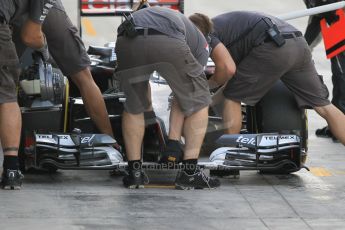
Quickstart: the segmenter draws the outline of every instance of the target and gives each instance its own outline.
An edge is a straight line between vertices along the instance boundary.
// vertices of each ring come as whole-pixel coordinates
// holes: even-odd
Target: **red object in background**
[[[320,23],[321,27],[321,31],[326,51],[327,58],[329,59],[335,56],[344,51],[345,51],[345,15],[344,10],[340,9],[336,11],[336,13],[339,17],[338,21],[330,25],[327,24],[326,19],[322,19]]]
[[[102,13],[102,9],[104,11],[103,13],[109,12],[106,10],[123,9],[130,9],[132,8],[132,4],[135,3],[139,2],[139,0],[132,0],[134,1],[128,0],[80,0],[81,2],[81,10],[88,13],[89,14],[95,14]],[[173,9],[178,10],[183,12],[183,0],[148,0],[149,4],[152,6],[160,6],[167,7]]]

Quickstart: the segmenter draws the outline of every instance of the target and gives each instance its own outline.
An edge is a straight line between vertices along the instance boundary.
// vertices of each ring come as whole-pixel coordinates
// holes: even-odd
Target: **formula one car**
[[[58,69],[53,68],[51,64],[45,63],[38,56],[33,55],[34,63],[23,71],[20,80],[19,101],[22,111],[23,118],[22,141],[20,156],[22,170],[30,168],[43,169],[53,172],[59,169],[125,169],[127,164],[124,159],[124,155],[114,148],[115,140],[106,135],[100,134],[86,113],[82,100],[73,86],[69,87],[69,82]],[[221,121],[219,117],[210,116],[210,124],[203,148],[203,155],[210,156],[209,161],[199,163],[200,167],[210,169],[214,172],[236,172],[240,170],[258,170],[266,172],[285,173],[295,172],[303,168],[306,150],[299,135],[293,134],[295,132],[305,132],[305,130],[291,130],[285,134],[248,134],[251,130],[247,120],[252,120],[252,126],[261,127],[258,121],[251,116],[259,114],[257,113],[249,112],[244,114],[245,122],[243,126],[243,134],[237,135],[222,135]],[[116,139],[120,145],[124,146],[121,128],[121,116],[125,99],[123,93],[119,92],[118,85],[113,77],[114,68],[110,67],[114,62],[114,49],[113,44],[108,44],[107,47],[90,47],[89,51],[93,61],[91,69],[92,75],[99,86],[104,92],[104,97]],[[144,167],[155,165],[164,149],[167,137],[164,122],[152,113],[146,115],[146,127],[143,148]],[[277,132],[281,130],[273,130]]]
[[[22,112],[23,123],[20,156],[20,163],[22,171],[30,168],[43,169],[53,172],[59,169],[125,169],[127,164],[124,157],[125,149],[121,153],[113,147],[115,140],[105,135],[101,135],[88,116],[76,86],[65,78],[60,71],[48,63],[44,63],[39,57],[34,55],[32,64],[25,68],[20,78],[19,101]],[[243,128],[240,135],[222,135],[224,130],[221,118],[221,100],[210,108],[209,125],[202,149],[201,155],[210,156],[210,161],[200,162],[199,166],[221,173],[238,172],[238,170],[258,170],[263,172],[288,173],[297,171],[304,167],[307,150],[307,138],[306,113],[302,110],[298,109],[293,97],[285,86],[280,82],[254,107],[242,105],[243,117]],[[116,62],[115,43],[110,43],[102,47],[90,46],[88,52],[92,60],[91,73],[96,83],[102,91],[116,140],[120,145],[124,147],[121,125],[121,119],[125,97],[119,89],[117,81],[114,77]],[[144,163],[144,167],[155,165],[159,160],[160,154],[164,149],[167,138],[164,122],[152,112],[145,114],[146,127],[142,151]],[[81,16],[99,15],[113,15],[115,11],[123,13],[123,9],[119,10],[111,7],[114,2],[96,1],[91,2],[81,0]],[[170,6],[183,11],[183,1],[171,1]],[[215,65],[210,61],[206,69],[206,74],[211,75]],[[170,4],[165,1],[156,0],[157,4]],[[121,1],[127,6],[128,1]],[[212,94],[217,95],[215,90]]]

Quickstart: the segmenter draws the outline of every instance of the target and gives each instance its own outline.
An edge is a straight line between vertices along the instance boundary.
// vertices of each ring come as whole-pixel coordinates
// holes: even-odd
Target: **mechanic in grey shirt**
[[[173,100],[171,102],[171,108],[169,120],[169,131],[168,140],[166,144],[166,147],[162,153],[160,161],[162,163],[178,163],[182,160],[183,154],[183,149],[181,145],[181,140],[183,129],[183,124],[185,117],[180,108],[176,100],[172,96]],[[196,26],[192,26],[189,19],[183,17],[187,28],[186,33],[187,39],[187,43],[190,43],[190,47],[191,51],[194,56],[202,66],[206,66],[209,56],[209,52],[210,50],[209,45],[210,39],[209,35],[212,30],[212,21],[200,31],[202,33],[197,32],[198,28]],[[205,38],[207,39],[205,42]],[[193,33],[189,32],[192,31]]]
[[[216,179],[207,177],[196,167],[201,145],[206,131],[208,115],[208,106],[211,101],[209,90],[204,72],[203,65],[207,60],[208,53],[206,40],[199,30],[182,14],[173,10],[161,7],[149,7],[133,13],[133,20],[138,35],[133,37],[125,25],[128,21],[124,22],[118,29],[118,37],[116,45],[116,52],[118,59],[118,67],[116,75],[120,80],[120,85],[126,96],[125,109],[122,122],[127,157],[129,161],[129,174],[124,177],[124,185],[129,188],[139,188],[144,186],[146,178],[141,168],[141,149],[144,132],[144,122],[143,113],[151,106],[148,97],[148,75],[155,70],[166,79],[174,94],[174,97],[185,116],[183,127],[186,142],[183,161],[184,169],[178,175],[175,182],[176,188],[214,188],[219,186],[220,182]],[[198,58],[204,63],[200,65]]]
[[[18,152],[21,130],[21,115],[17,100],[16,88],[19,76],[19,63],[15,48],[12,39],[9,23],[21,6],[25,1],[0,0],[0,5],[0,117],[0,135],[4,156],[3,169],[1,185],[3,189],[20,189],[23,177],[18,167]],[[21,12],[29,12],[30,18],[25,23],[23,30],[23,34],[26,39],[25,41],[27,45],[44,53],[46,45],[44,36],[41,30],[41,24],[52,5],[55,1],[42,1],[36,0],[25,3],[25,6]]]
[[[224,103],[223,118],[227,133],[231,134],[240,132],[242,124],[241,102],[253,106],[266,94],[279,78],[287,86],[294,95],[298,106],[302,108],[312,108],[327,121],[334,135],[345,145],[345,115],[328,100],[328,90],[315,68],[308,45],[301,32],[289,24],[272,16],[261,13],[245,11],[233,12],[220,15],[212,19],[214,26],[211,43],[212,51],[211,56],[216,66],[215,73],[210,79],[221,85],[225,85],[223,92],[225,98]],[[191,18],[193,22],[203,21],[208,16],[200,14]]]
[[[41,24],[42,24],[50,9],[51,8],[55,5],[56,1],[57,0],[1,0],[0,3],[0,15],[5,19],[7,23],[11,23],[10,22],[16,15],[29,13],[30,20],[31,20],[36,23]]]
[[[134,19],[136,26],[144,27],[153,27],[158,31],[160,31],[165,34],[171,34],[179,39],[185,39],[193,55],[201,66],[206,66],[209,55],[209,45],[205,39],[210,31],[201,34],[197,27],[193,25],[187,17],[182,16],[176,21],[168,21],[175,18],[176,14],[169,11],[167,12],[163,9],[157,7],[156,11],[162,11],[160,13],[155,15],[161,19],[158,19],[142,15],[138,11]],[[162,153],[160,160],[161,163],[181,163],[183,156],[183,149],[180,142],[185,117],[179,105],[174,97],[172,97],[171,106],[171,110],[169,118],[169,124],[175,124],[173,125],[169,125],[169,130],[168,139],[164,150]],[[147,110],[145,113],[145,120],[147,119],[146,116],[149,114]],[[148,111],[153,111],[151,106]],[[180,32],[176,34],[176,30]]]
[[[197,27],[194,26],[187,17],[183,16],[181,13],[177,13],[178,17],[176,17],[176,12],[172,11],[168,11],[162,7],[153,7],[144,11],[140,10],[133,14],[134,18],[134,24],[138,27],[146,28],[150,28],[172,37],[173,37],[182,41],[186,41],[187,45],[190,47],[190,51],[202,66],[206,65],[209,55],[207,51],[207,43],[204,36],[200,32]],[[152,15],[149,14],[145,11],[150,11]]]
[[[298,30],[291,25],[279,19],[274,17],[270,17],[261,13],[255,12],[250,13],[242,11],[233,11],[235,12],[226,13],[218,16],[212,19],[214,28],[214,31],[211,35],[211,42],[210,46],[214,48],[219,42],[223,43],[230,53],[236,65],[238,65],[249,53],[253,48],[258,46],[265,40],[267,36],[266,31],[270,19],[277,25],[279,31],[288,33],[297,31]],[[268,21],[262,19],[266,17]],[[229,26],[229,22],[231,22],[231,26]]]
[[[24,26],[22,26],[21,34],[21,38],[24,44],[41,52],[44,58],[47,59],[49,58],[49,54],[47,51],[47,46],[45,37],[42,31],[42,24],[46,17],[50,9],[56,4],[56,0],[17,0],[11,1],[5,0],[8,2],[12,2],[11,10],[14,5],[16,11],[11,13],[14,15],[12,15],[8,24],[12,24],[15,18],[22,16],[22,15],[29,14],[28,20],[25,20]]]
[[[46,37],[47,43],[49,47],[49,51],[55,62],[64,75],[68,77],[73,82],[72,87],[76,87],[79,91],[89,116],[95,124],[99,131],[113,137],[113,132],[108,115],[102,93],[94,81],[89,68],[91,63],[83,42],[80,37],[77,28],[73,25],[64,8],[61,0],[56,0],[56,4],[50,9],[49,14],[41,16],[40,18],[45,18],[42,29]],[[14,30],[13,37],[19,56],[21,56],[26,48],[26,45],[21,41],[20,34],[25,21],[29,17],[27,13],[18,12],[11,21]],[[24,6],[20,8],[25,8]],[[117,145],[113,147],[118,147]]]

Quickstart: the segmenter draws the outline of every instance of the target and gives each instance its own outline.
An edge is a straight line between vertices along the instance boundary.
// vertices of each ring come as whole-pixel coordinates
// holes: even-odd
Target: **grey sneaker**
[[[180,171],[177,176],[175,182],[175,188],[178,189],[182,190],[201,189],[212,189],[216,188],[220,186],[220,181],[216,178],[209,177],[206,175],[204,173],[201,169],[197,169],[195,173],[191,175],[189,175],[185,172],[184,171]]]
[[[10,190],[17,190],[21,189],[22,181],[24,177],[20,170],[13,170],[7,169],[5,172],[5,169],[2,175],[2,179],[1,184],[3,189]]]

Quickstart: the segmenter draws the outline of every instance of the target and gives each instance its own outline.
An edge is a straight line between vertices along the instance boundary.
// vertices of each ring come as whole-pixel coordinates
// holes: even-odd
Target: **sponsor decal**
[[[55,5],[56,1],[57,0],[49,0],[47,3],[46,2],[42,11],[42,15],[41,15],[39,20],[42,22],[44,21],[50,9]]]
[[[284,135],[280,136],[275,135],[272,135],[268,136],[262,136],[261,143],[260,144],[264,143],[262,141],[276,141],[278,138],[279,137],[279,140],[292,141],[298,141],[298,137],[295,135]],[[237,138],[236,142],[242,144],[255,145],[256,143],[256,139],[255,137],[251,138],[248,138],[242,135]]]
[[[96,136],[94,135],[90,136],[81,138],[81,143],[83,144],[88,143],[89,146],[93,145],[92,144],[92,139]]]
[[[47,138],[52,138],[52,135],[38,135],[37,134],[38,138],[42,139]]]
[[[248,144],[255,145],[256,142],[255,141],[256,138],[245,138],[245,137],[241,135],[241,137],[240,135],[236,141],[238,143]]]
[[[62,139],[66,140],[70,138],[69,137],[68,135],[58,135],[59,138]]]
[[[282,140],[295,140],[296,138],[296,136],[292,135],[283,135],[282,137],[281,135],[279,139]],[[277,140],[277,137],[279,136],[263,136],[263,139],[268,140]]]

